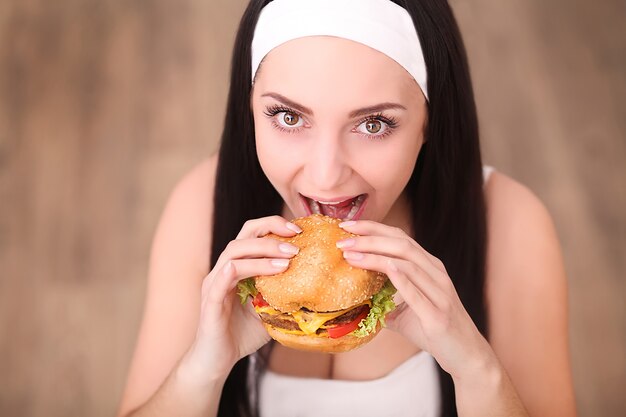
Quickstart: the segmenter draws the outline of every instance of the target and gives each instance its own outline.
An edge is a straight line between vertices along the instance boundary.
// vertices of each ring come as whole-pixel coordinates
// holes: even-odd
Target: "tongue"
[[[321,213],[328,216],[341,219],[345,219],[348,215],[353,206],[352,202],[357,198],[354,198],[346,201],[339,204],[333,205],[327,205],[319,203]]]

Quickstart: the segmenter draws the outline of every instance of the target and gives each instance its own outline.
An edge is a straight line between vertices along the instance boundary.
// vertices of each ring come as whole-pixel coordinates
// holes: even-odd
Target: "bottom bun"
[[[371,341],[378,333],[380,329],[380,325],[377,326],[376,331],[365,337],[357,337],[349,334],[339,338],[335,338],[315,336],[299,335],[285,333],[264,322],[264,327],[272,338],[287,347],[305,351],[310,351],[330,353],[337,353],[349,351],[359,347]]]

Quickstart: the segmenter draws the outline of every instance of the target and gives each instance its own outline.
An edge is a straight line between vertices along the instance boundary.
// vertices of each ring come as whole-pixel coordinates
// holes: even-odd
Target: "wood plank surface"
[[[150,242],[162,207],[174,183],[197,162],[217,149],[222,124],[234,32],[246,2],[241,0],[122,1],[72,0],[3,0],[0,4],[0,416],[111,416],[114,412],[122,390],[141,315]],[[626,415],[626,286],[623,272],[626,268],[626,33],[626,6],[622,0],[587,2],[580,0],[525,1],[453,0],[453,5],[467,45],[479,111],[485,161],[531,187],[553,213],[563,247],[570,283],[571,337],[575,384],[581,417]]]

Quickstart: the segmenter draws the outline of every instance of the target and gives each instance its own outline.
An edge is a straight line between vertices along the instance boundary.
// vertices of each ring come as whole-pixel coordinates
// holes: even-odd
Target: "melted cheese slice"
[[[278,315],[282,314],[280,311],[276,310],[269,306],[266,306],[262,307],[255,307],[255,311],[260,314],[261,313],[265,313],[271,315]]]
[[[281,329],[284,333],[302,335],[312,335],[316,333],[319,328],[326,328],[325,323],[335,318],[340,316],[349,311],[362,305],[368,305],[371,307],[371,300],[367,300],[353,307],[346,309],[332,312],[320,313],[299,310],[290,314],[297,323],[301,330],[302,331]],[[263,307],[255,307],[255,311],[258,313],[265,313],[271,315],[279,315],[283,313],[269,306],[265,306]]]
[[[304,333],[308,335],[313,334],[326,322],[335,318],[343,314],[345,311],[332,312],[328,313],[317,313],[300,310],[292,314],[295,320],[298,324],[300,328]]]
[[[307,312],[302,310],[292,313],[301,330],[308,335],[315,334],[317,330],[323,326],[328,321],[340,316],[353,309],[366,304],[371,306],[370,300],[367,300],[353,307],[339,311],[324,313]]]

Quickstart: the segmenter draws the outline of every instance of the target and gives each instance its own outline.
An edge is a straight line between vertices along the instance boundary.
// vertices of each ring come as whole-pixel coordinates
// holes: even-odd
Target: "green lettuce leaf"
[[[377,326],[377,323],[380,322],[381,326],[385,328],[385,322],[384,318],[386,314],[394,310],[396,306],[392,298],[396,291],[396,289],[388,279],[382,289],[372,297],[372,305],[368,315],[359,324],[359,328],[353,331],[353,335],[357,337],[365,337],[374,332]]]
[[[237,294],[239,295],[242,306],[246,303],[248,296],[253,297],[253,298],[257,295],[258,291],[255,287],[254,278],[248,278],[238,282],[237,286],[238,290]]]

